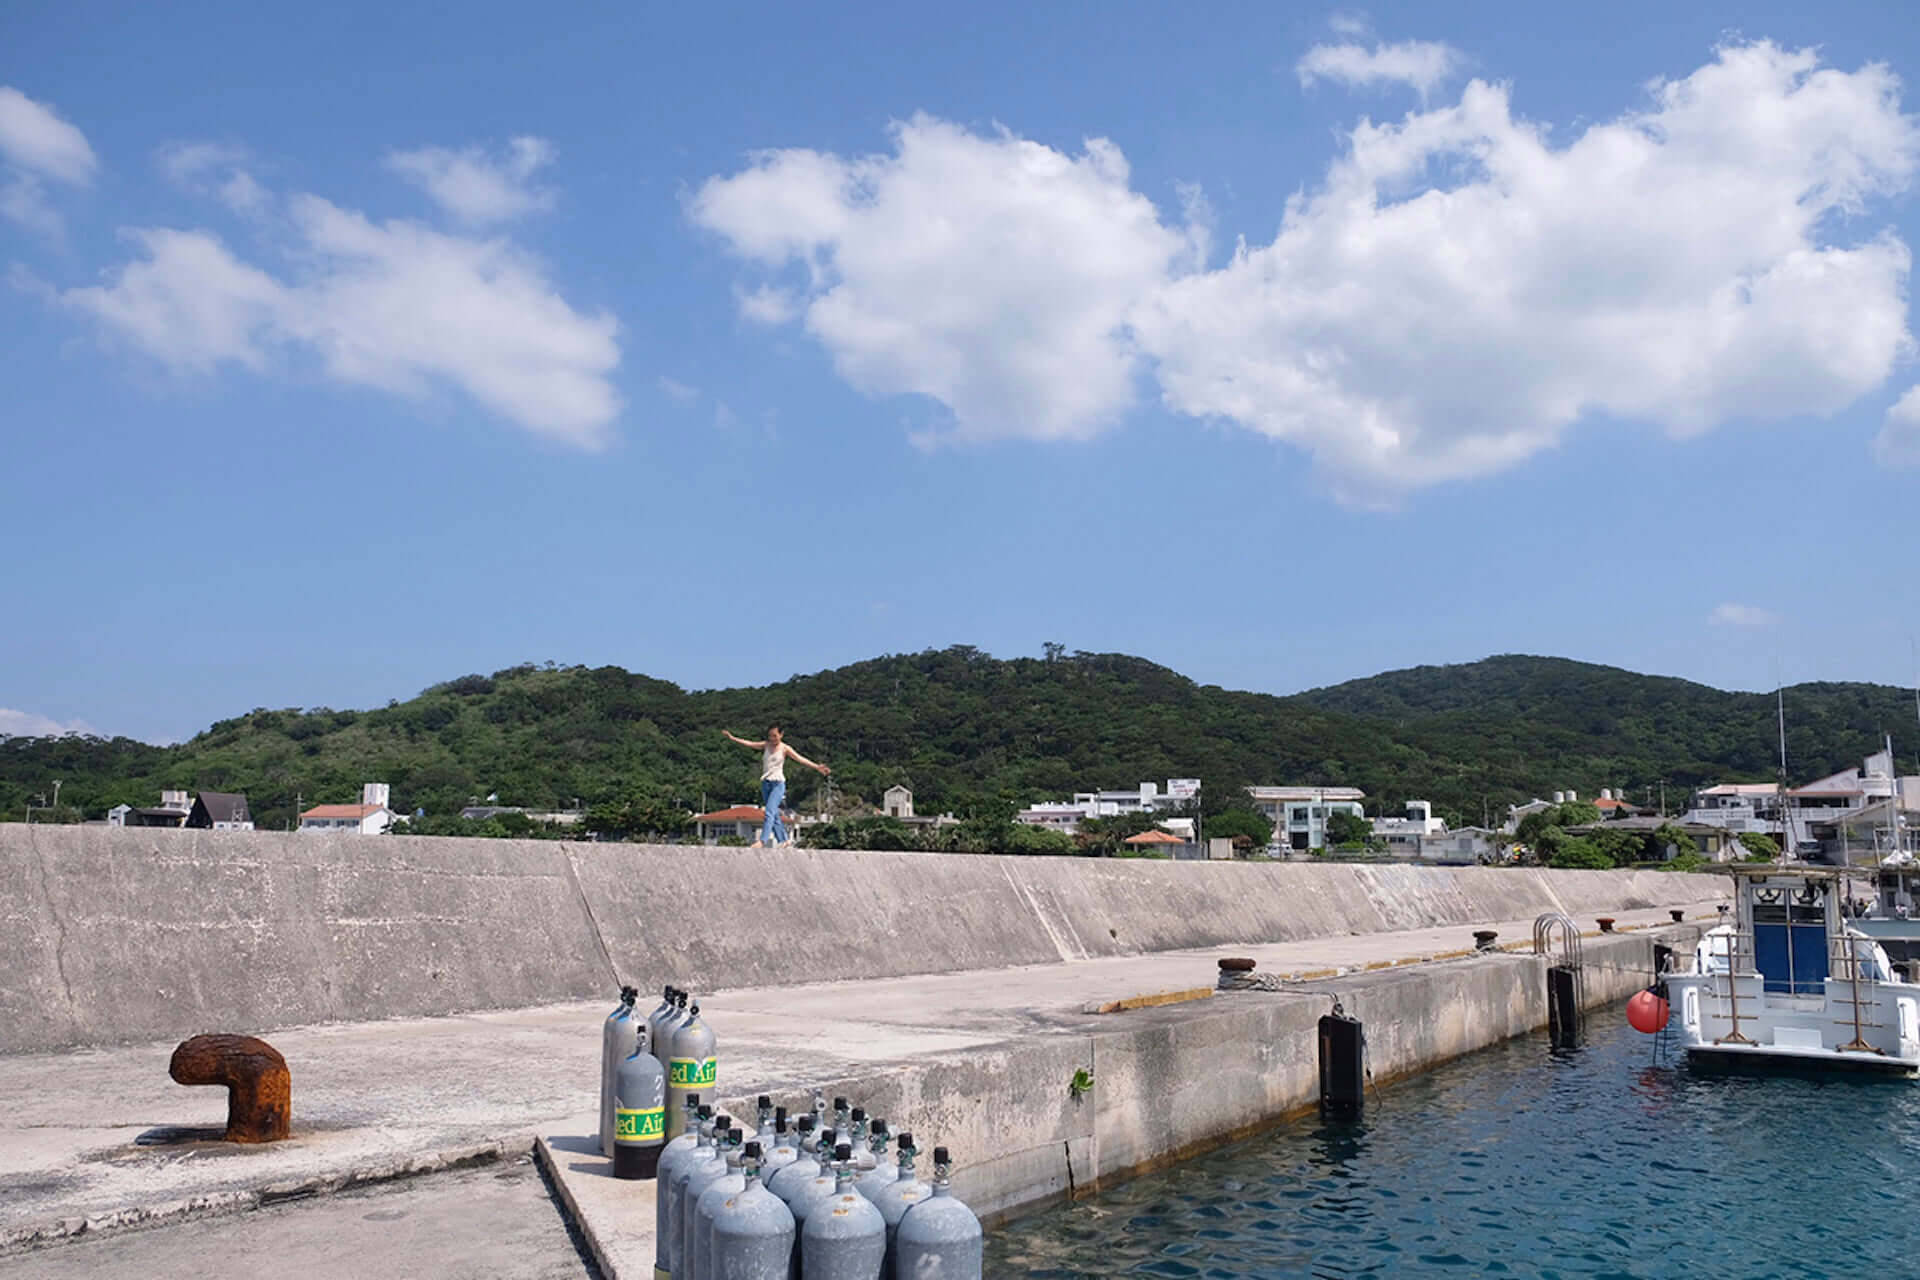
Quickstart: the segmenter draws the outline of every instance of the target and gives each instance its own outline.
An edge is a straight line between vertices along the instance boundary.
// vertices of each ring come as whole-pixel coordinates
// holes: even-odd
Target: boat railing
[[[1716,1044],[1752,1045],[1756,1042],[1740,1030],[1743,1016],[1749,1021],[1754,1020],[1749,997],[1749,1012],[1743,1015],[1739,987],[1741,978],[1755,972],[1753,939],[1751,933],[1738,931],[1731,933],[1709,933],[1709,963],[1704,967],[1707,977],[1706,992],[1714,1013],[1723,1015],[1730,1024],[1728,1033],[1715,1039]],[[1725,960],[1724,967],[1711,962]]]
[[[1871,1020],[1871,1010],[1877,1009],[1877,963],[1874,958],[1872,940],[1864,936],[1854,936],[1843,931],[1829,936],[1829,976],[1843,985],[1844,994],[1829,993],[1829,1003],[1842,1006],[1850,1011],[1848,1016],[1836,1019],[1834,1025],[1852,1028],[1853,1040],[1838,1046],[1840,1052],[1864,1052],[1884,1056],[1884,1050],[1868,1042],[1864,1034],[1865,1030],[1882,1028],[1884,1024]],[[1867,986],[1866,996],[1862,995],[1862,982]]]

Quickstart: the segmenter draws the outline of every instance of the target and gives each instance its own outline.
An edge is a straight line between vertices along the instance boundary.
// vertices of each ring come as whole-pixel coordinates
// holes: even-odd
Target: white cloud
[[[1333,14],[1328,20],[1328,26],[1335,34],[1351,38],[1361,38],[1371,34],[1371,22],[1363,12],[1341,11]]]
[[[699,388],[678,381],[662,374],[656,380],[656,384],[661,391],[674,401],[681,404],[690,404],[700,396]]]
[[[36,101],[10,86],[0,86],[0,177],[0,215],[49,238],[61,236],[64,224],[45,192],[47,182],[78,187],[90,184],[98,162],[82,131],[59,116],[50,106]]]
[[[84,721],[78,720],[63,723],[43,715],[0,706],[0,738],[13,737],[41,737],[79,735],[98,735],[98,731]]]
[[[234,362],[256,370],[265,367],[269,346],[277,339],[280,319],[293,305],[289,289],[265,272],[238,260],[209,232],[137,228],[123,233],[143,256],[123,266],[110,284],[71,289],[59,295],[66,304],[90,313],[121,339],[168,365],[199,373],[212,372],[220,363]]]
[[[1332,80],[1353,89],[1370,88],[1382,85],[1405,84],[1415,89],[1423,101],[1460,70],[1465,61],[1459,51],[1442,42],[1408,41],[1367,47],[1354,43],[1312,46],[1296,65],[1296,73],[1303,88],[1321,80]]]
[[[160,148],[156,158],[160,168],[171,181],[185,189],[217,198],[236,213],[250,215],[263,211],[271,199],[269,192],[251,175],[251,157],[245,148],[228,144],[201,141],[169,143]]]
[[[52,180],[75,186],[89,184],[97,166],[96,158],[82,131],[62,118],[51,108],[8,86],[0,86],[0,152],[11,165]]]
[[[1240,248],[1223,269],[1177,281],[1144,300],[1135,317],[1140,344],[1155,356],[1166,405],[1186,414],[1231,421],[1308,450],[1350,499],[1378,503],[1425,484],[1501,470],[1550,445],[1587,414],[1651,422],[1684,436],[1732,421],[1835,412],[1882,382],[1911,344],[1905,325],[1909,249],[1889,232],[1835,246],[1843,214],[1912,184],[1917,136],[1913,120],[1899,112],[1896,78],[1879,64],[1851,73],[1816,68],[1815,56],[1759,44],[1726,48],[1690,78],[1656,86],[1650,108],[1590,127],[1562,148],[1511,114],[1505,90],[1474,81],[1456,105],[1411,114],[1395,125],[1359,124],[1320,188],[1292,199],[1273,244]]]
[[[923,116],[895,127],[892,155],[849,158],[798,149],[761,153],[742,172],[708,180],[690,204],[691,217],[801,298],[801,320],[850,383],[869,394],[922,393],[947,406],[964,438],[1092,435],[1129,406],[1136,371],[1156,375],[1165,406],[1185,415],[1237,424],[1308,452],[1345,500],[1383,505],[1418,487],[1499,471],[1551,446],[1579,421],[1605,417],[1654,424],[1683,437],[1728,423],[1835,412],[1882,383],[1914,346],[1905,322],[1910,251],[1898,237],[1859,220],[1873,200],[1912,189],[1920,132],[1900,107],[1898,78],[1878,63],[1850,72],[1820,67],[1816,54],[1757,43],[1727,46],[1687,78],[1652,85],[1648,104],[1554,144],[1546,128],[1514,118],[1505,88],[1474,80],[1455,101],[1384,125],[1361,120],[1324,176],[1288,202],[1272,243],[1240,246],[1221,268],[1206,270],[1204,207],[1188,192],[1189,225],[1173,225],[1131,187],[1125,158],[1110,141],[1091,141],[1077,158],[1005,132],[987,137]]]
[[[450,235],[406,221],[378,223],[312,195],[296,195],[287,202],[295,238],[287,254],[295,266],[284,278],[236,258],[216,236],[204,231],[143,229],[127,232],[140,254],[98,286],[67,290],[62,301],[95,317],[108,333],[173,368],[205,374],[228,362],[263,371],[282,352],[317,359],[328,376],[416,398],[450,385],[497,414],[542,435],[589,449],[604,444],[620,403],[608,377],[620,360],[613,317],[577,313],[554,289],[535,262],[507,240]]]
[[[828,348],[842,377],[869,395],[916,393],[936,398],[951,411],[959,437],[1080,437],[1111,421],[1132,403],[1137,354],[1126,333],[1127,311],[1194,252],[1188,237],[1161,224],[1151,202],[1130,190],[1127,165],[1118,148],[1104,139],[1089,140],[1077,157],[1004,133],[986,136],[922,115],[893,127],[894,153],[846,159],[805,150],[763,152],[741,173],[706,181],[690,203],[690,215],[742,257],[776,271],[800,267],[807,280],[796,304],[806,329]],[[757,291],[743,296],[743,311],[755,315]]]
[[[1709,616],[1714,624],[1744,627],[1763,627],[1775,625],[1780,621],[1780,616],[1772,611],[1756,606],[1730,602],[1717,605]]]
[[[770,285],[762,285],[751,291],[737,291],[736,300],[742,316],[753,323],[769,326],[776,326],[788,323],[799,315],[800,301],[793,292]]]
[[[1908,390],[1888,409],[1881,428],[1873,442],[1874,455],[1881,465],[1892,468],[1920,467],[1920,385]]]
[[[555,193],[531,184],[534,174],[553,160],[553,147],[545,140],[524,135],[511,140],[503,154],[495,156],[476,146],[456,150],[434,147],[388,153],[386,164],[391,170],[424,189],[431,198],[454,217],[475,226],[506,221],[554,207]]]

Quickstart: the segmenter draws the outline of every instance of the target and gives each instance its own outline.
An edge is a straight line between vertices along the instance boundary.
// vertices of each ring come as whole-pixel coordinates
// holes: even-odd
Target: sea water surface
[[[1376,1092],[1360,1122],[1301,1121],[1092,1198],[1010,1223],[988,1236],[986,1275],[993,1277],[1619,1277],[1920,1277],[1920,1083],[1906,1080],[1713,1076],[1656,1060],[1654,1043],[1613,1012],[1595,1015],[1582,1048],[1556,1054],[1541,1034],[1509,1042]]]

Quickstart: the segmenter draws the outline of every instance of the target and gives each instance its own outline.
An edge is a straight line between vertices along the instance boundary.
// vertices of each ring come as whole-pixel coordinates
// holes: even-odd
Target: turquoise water
[[[989,1235],[986,1274],[993,1277],[1471,1277],[1915,1277],[1920,1269],[1920,1083],[1910,1081],[1717,1077],[1653,1063],[1652,1044],[1615,1013],[1597,1018],[1582,1049],[1555,1055],[1542,1036],[1519,1039],[1378,1092],[1362,1122],[1338,1125],[1309,1119],[1093,1198],[1014,1222]]]

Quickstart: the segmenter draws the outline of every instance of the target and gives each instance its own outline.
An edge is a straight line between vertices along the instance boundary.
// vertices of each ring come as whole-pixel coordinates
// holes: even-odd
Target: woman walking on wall
[[[762,751],[761,796],[764,815],[761,833],[752,843],[753,848],[790,843],[790,836],[778,817],[787,791],[783,768],[787,759],[815,770],[823,776],[831,775],[830,768],[807,759],[784,742],[781,727],[776,725],[769,727],[766,739],[757,741],[743,739],[723,729],[723,735],[735,744]]]

